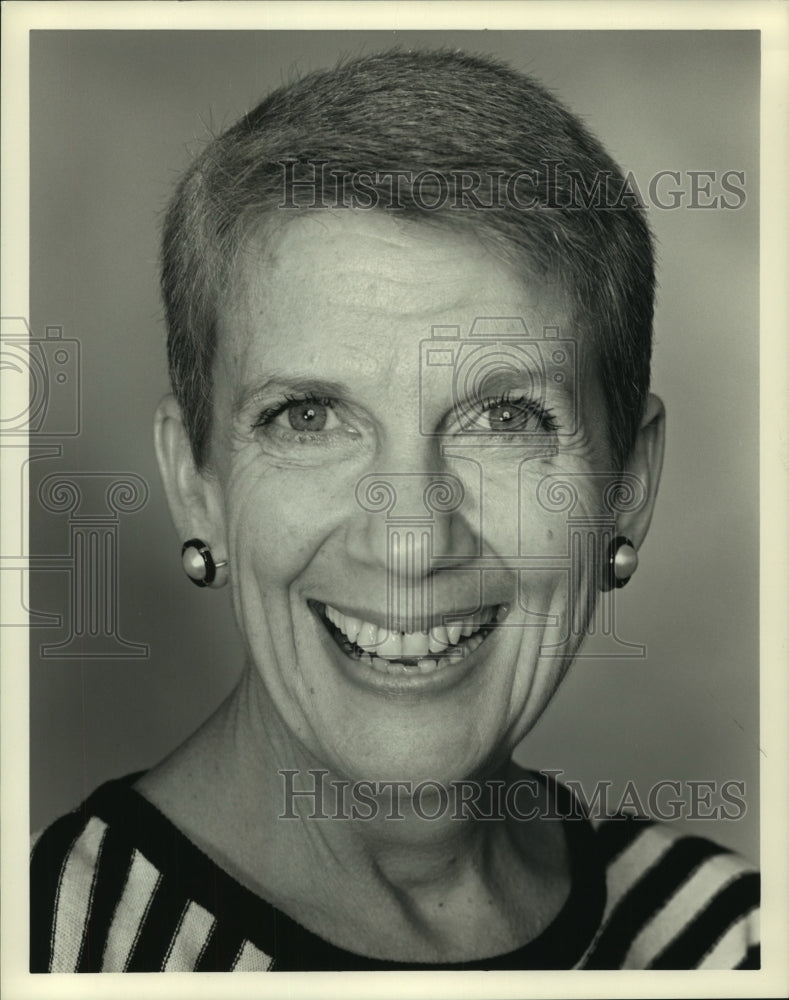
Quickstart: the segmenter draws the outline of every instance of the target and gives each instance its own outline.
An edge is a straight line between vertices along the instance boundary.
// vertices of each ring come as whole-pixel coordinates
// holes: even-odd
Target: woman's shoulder
[[[32,837],[30,879],[30,972],[42,972],[267,970],[271,963],[270,957],[245,936],[240,925],[241,916],[249,910],[243,906],[244,891],[132,787],[140,775],[134,774],[103,784],[78,807]]]
[[[759,930],[760,876],[754,865],[740,855],[703,836],[693,835],[686,827],[624,812],[607,813],[604,818],[594,820],[571,782],[561,783],[556,772],[531,772],[518,768],[511,771],[516,780],[537,779],[545,788],[546,815],[550,818],[562,817],[575,888],[601,885],[604,898],[597,930],[578,967],[591,969],[648,968],[679,969],[759,968]]]
[[[108,838],[109,822],[100,805],[117,799],[130,787],[136,775],[131,775],[124,779],[106,783],[72,811],[60,817],[31,838],[30,876],[30,972],[92,971],[91,955],[82,947],[81,928],[85,925],[89,902],[94,894],[99,873],[106,877],[111,850],[104,850],[119,838],[115,831]]]
[[[634,815],[623,814],[592,822],[606,881],[606,907],[599,931],[584,961],[584,968],[726,969],[759,967],[759,924],[760,880],[758,871],[747,859],[705,837],[689,834],[685,828]]]

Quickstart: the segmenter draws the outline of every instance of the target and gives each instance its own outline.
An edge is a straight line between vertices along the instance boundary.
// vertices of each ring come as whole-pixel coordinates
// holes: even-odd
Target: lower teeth
[[[482,642],[490,630],[484,629],[467,638],[460,644],[450,648],[438,656],[413,658],[407,661],[385,659],[365,651],[344,637],[343,645],[346,653],[380,673],[391,675],[429,674],[437,670],[444,660],[459,661],[468,653],[473,652]]]
[[[391,675],[400,675],[429,674],[438,669],[439,663],[435,658],[422,658],[413,663],[407,663],[395,660],[387,660],[365,653],[360,659],[364,663],[380,673]]]

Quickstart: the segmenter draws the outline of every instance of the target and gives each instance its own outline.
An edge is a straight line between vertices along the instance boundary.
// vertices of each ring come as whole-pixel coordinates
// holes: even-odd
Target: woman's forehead
[[[554,327],[568,325],[568,310],[555,285],[528,276],[494,254],[474,234],[441,227],[400,221],[381,212],[327,211],[293,219],[262,241],[259,237],[251,241],[241,259],[233,296],[222,315],[221,331],[235,342],[235,352],[259,337],[263,330],[272,350],[279,340],[344,337],[355,331],[372,344],[379,335],[388,337],[400,327],[429,333],[432,325],[456,324],[469,326],[477,316],[523,316],[529,323]]]

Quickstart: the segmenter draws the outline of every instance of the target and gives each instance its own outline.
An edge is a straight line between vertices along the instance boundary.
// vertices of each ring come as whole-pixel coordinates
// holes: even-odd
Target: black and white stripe
[[[31,860],[31,932],[30,967],[32,972],[269,971],[276,969],[329,969],[424,968],[365,959],[336,947],[306,930],[232,879],[132,788],[132,776],[103,786],[76,811],[60,819],[35,840]],[[758,928],[759,876],[742,859],[705,839],[679,835],[670,827],[630,817],[604,821],[594,831],[586,819],[565,819],[573,872],[573,892],[555,922],[533,943],[488,961],[455,964],[452,968],[704,969],[759,968]]]
[[[162,873],[137,849],[129,846],[115,830],[94,815],[83,822],[77,814],[69,814],[36,839],[31,859],[31,940],[30,967],[32,972],[266,971],[272,959],[224,921],[221,925],[204,907],[184,896],[180,888]]]
[[[581,966],[588,969],[692,969],[734,969],[744,960],[754,961],[758,947],[759,876],[745,861],[708,840],[689,836],[677,836],[668,828],[635,817],[606,821],[598,831],[607,869],[608,900],[601,927]]]

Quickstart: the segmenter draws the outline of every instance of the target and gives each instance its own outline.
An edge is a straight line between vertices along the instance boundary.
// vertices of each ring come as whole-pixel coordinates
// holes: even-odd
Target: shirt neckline
[[[563,824],[570,865],[570,891],[559,913],[536,937],[513,950],[482,959],[449,963],[402,962],[377,959],[348,951],[314,933],[246,887],[202,851],[154,805],[132,786],[145,772],[136,772],[102,784],[83,805],[84,810],[99,817],[123,836],[159,870],[170,890],[194,900],[219,921],[226,921],[274,960],[272,968],[281,971],[386,971],[440,970],[453,971],[534,969],[551,970],[572,968],[582,959],[600,925],[606,898],[604,867],[597,850],[596,837],[584,807],[574,793],[548,775],[526,770],[524,775],[548,785],[549,800],[555,804],[555,821]]]

